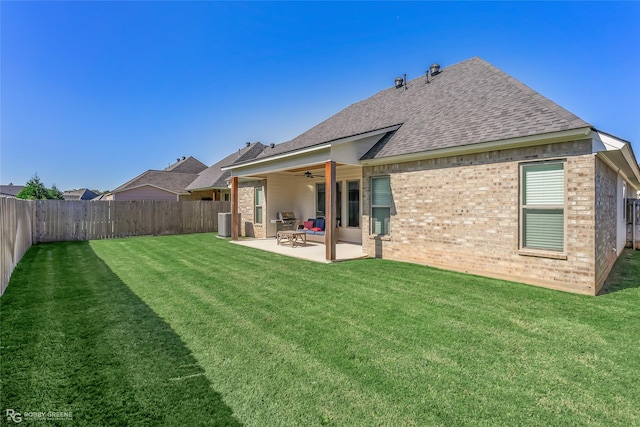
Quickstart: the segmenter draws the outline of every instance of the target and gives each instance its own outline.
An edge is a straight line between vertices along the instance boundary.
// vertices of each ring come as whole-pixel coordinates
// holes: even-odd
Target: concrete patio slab
[[[264,239],[243,239],[236,241],[231,241],[231,243],[280,254],[282,255],[323,263],[332,263],[325,259],[325,245],[320,243],[312,242],[307,242],[306,245],[297,246],[293,248],[288,245],[278,245],[275,238],[268,238]],[[340,242],[336,244],[336,262],[357,259],[366,258],[368,255],[363,252],[361,245]]]

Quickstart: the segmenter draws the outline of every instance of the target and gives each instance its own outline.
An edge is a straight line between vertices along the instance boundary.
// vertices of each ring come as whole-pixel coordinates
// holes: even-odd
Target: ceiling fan
[[[305,173],[299,176],[304,176],[308,178],[311,178],[324,177],[324,175],[317,175],[312,173],[308,170],[304,172]]]

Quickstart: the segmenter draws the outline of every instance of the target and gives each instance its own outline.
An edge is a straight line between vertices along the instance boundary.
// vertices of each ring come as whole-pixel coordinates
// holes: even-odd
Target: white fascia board
[[[620,150],[626,145],[626,141],[608,134],[598,131],[594,131],[594,133],[604,146],[606,150]]]
[[[439,149],[422,152],[365,160],[360,161],[362,165],[376,165],[421,160],[459,155],[471,154],[490,151],[532,146],[583,139],[589,138],[590,128],[580,128],[569,130],[528,136],[495,141],[486,142],[462,146]]]
[[[220,169],[223,171],[239,169],[255,165],[269,163],[292,157],[300,156],[305,154],[312,153],[330,148],[331,144],[326,144],[318,145],[295,151],[273,156],[267,158],[261,159],[256,160],[245,163],[223,167]]]
[[[626,144],[621,151],[631,171],[635,177],[636,190],[640,189],[640,167],[637,162],[630,148],[630,144]]]
[[[626,141],[603,132],[597,131],[593,131],[594,139],[598,139],[605,148],[597,152],[600,159],[606,159],[610,167],[617,171],[637,190],[640,183],[640,169],[631,148],[630,144]],[[608,152],[619,152],[622,158],[621,160],[619,156],[607,155]]]
[[[323,150],[316,150],[295,156],[291,156],[283,157],[276,161],[252,163],[253,164],[236,165],[231,171],[232,176],[240,177],[257,176],[284,171],[294,168],[304,168],[324,163],[331,160],[331,151],[329,146],[325,146]]]
[[[623,178],[632,187],[637,191],[640,189],[640,176],[628,165],[625,157],[622,150],[616,151],[602,151],[595,154],[598,158],[606,164],[615,172]]]
[[[330,141],[314,146],[284,153],[269,157],[235,165],[229,165],[220,169],[224,171],[229,170],[239,170],[248,166],[277,162],[289,158],[297,157],[327,149],[343,144],[364,139],[372,136],[384,134],[391,131],[396,130],[402,125],[398,124],[379,129]]]
[[[364,139],[373,136],[385,134],[389,132],[394,131],[398,129],[403,125],[400,124],[394,125],[367,132],[338,139],[334,140],[330,142],[332,146]]]

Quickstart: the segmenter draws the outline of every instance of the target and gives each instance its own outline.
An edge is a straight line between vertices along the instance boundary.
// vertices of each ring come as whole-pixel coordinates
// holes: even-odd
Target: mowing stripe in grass
[[[112,333],[128,343],[121,351],[129,351],[132,341],[163,360],[163,353],[185,348],[192,354],[172,370],[155,374],[171,385],[200,381],[230,407],[237,419],[247,425],[632,425],[640,423],[636,406],[640,398],[637,382],[640,367],[638,307],[640,288],[625,277],[609,295],[594,298],[383,260],[363,260],[329,265],[311,263],[238,246],[206,234],[90,242],[90,246],[104,262],[110,273],[101,279],[113,282],[112,286],[97,286],[87,277],[73,283],[77,291],[126,287],[133,302],[143,302],[152,319],[182,342],[176,348],[156,339],[150,322],[145,336],[113,328]],[[140,401],[145,392],[134,360],[125,363],[134,373],[129,387],[140,390],[133,395]],[[640,257],[625,257],[626,270],[640,275]],[[131,310],[126,308],[120,326],[131,320]],[[121,298],[111,306],[134,304]],[[93,302],[110,297],[103,294],[90,297]],[[33,326],[39,331],[46,326],[42,323]],[[38,257],[33,268],[40,268]]]
[[[426,424],[490,423],[509,424],[584,423],[591,417],[609,422],[638,421],[624,381],[638,368],[638,357],[627,353],[631,336],[611,327],[616,324],[602,315],[610,310],[626,312],[614,294],[598,299],[382,260],[367,260],[331,265],[316,264],[240,247],[204,235],[129,241],[127,253],[115,253],[109,249],[110,242],[95,242],[94,247],[142,298],[154,301],[154,309],[171,322],[206,370],[207,376],[246,424],[312,424],[322,418],[342,425],[379,423]],[[145,276],[154,280],[139,281],[136,253],[148,260]],[[621,353],[632,360],[624,367],[614,365]],[[164,268],[152,269],[164,263],[174,266],[169,272]],[[633,321],[633,313],[627,312],[620,320]],[[163,276],[171,285],[157,286]],[[596,365],[612,370],[601,372]],[[624,340],[628,346],[615,345]]]
[[[11,408],[21,413],[59,411],[72,412],[74,425],[135,425],[183,424],[208,425],[212,421],[233,425],[238,423],[202,374],[203,370],[168,324],[161,320],[115,276],[103,262],[95,256],[88,243],[39,244],[31,248],[14,273],[9,287],[0,301],[2,313],[2,408]],[[181,376],[186,380],[178,383],[169,380]]]

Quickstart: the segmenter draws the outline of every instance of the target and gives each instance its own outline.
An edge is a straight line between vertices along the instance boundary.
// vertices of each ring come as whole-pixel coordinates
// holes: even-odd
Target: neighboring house
[[[177,162],[169,166],[163,170],[149,170],[118,187],[111,192],[112,200],[172,200],[176,201],[185,199],[190,200],[190,194],[185,188],[197,178],[199,173],[207,169],[207,165],[190,156],[177,159]]]
[[[276,230],[271,221],[278,211],[292,211],[303,220],[321,215],[338,228],[326,227],[327,259],[335,259],[335,243],[338,239],[362,245],[364,252],[376,257],[421,263],[438,267],[580,293],[596,295],[626,243],[626,198],[640,190],[640,170],[630,144],[596,128],[483,60],[473,58],[443,69],[433,65],[429,74],[406,82],[399,78],[395,85],[347,108],[290,141],[266,148],[254,159],[237,161],[222,169],[231,172],[233,213],[237,212],[257,237],[274,237]]]
[[[263,151],[265,146],[259,142],[251,143],[247,142],[245,147],[232,154],[203,171],[199,173],[197,178],[185,188],[191,193],[191,198],[197,200],[205,200],[230,201],[229,177],[232,174],[228,171],[223,171],[222,167],[235,162],[247,161],[253,159]]]
[[[113,200],[111,192],[107,192],[99,195],[92,199],[90,200],[93,201],[106,201]]]
[[[23,186],[15,185],[11,183],[7,185],[0,185],[0,196],[9,197],[14,197],[25,187]]]
[[[64,200],[90,200],[94,199],[100,195],[92,191],[85,188],[85,189],[74,190],[68,191],[63,192],[63,196]]]

